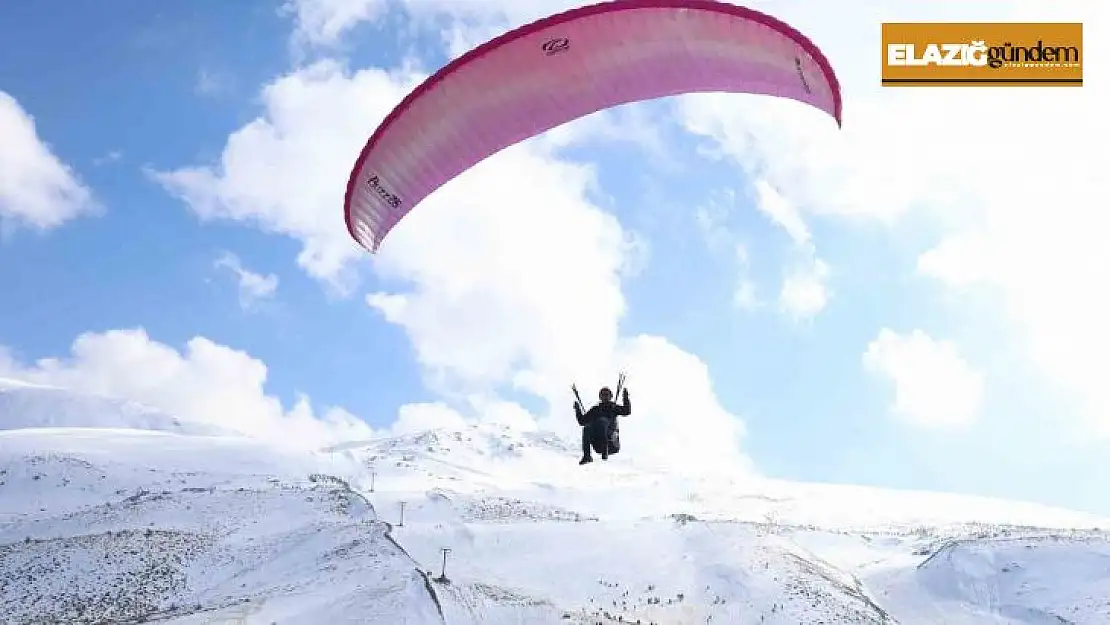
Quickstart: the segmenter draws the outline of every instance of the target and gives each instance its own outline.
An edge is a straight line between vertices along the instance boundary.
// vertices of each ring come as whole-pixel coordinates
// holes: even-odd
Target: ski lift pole
[[[442,555],[442,560],[441,577],[440,575],[441,580],[447,580],[445,573],[446,567],[447,557],[451,550],[450,548],[440,548]]]

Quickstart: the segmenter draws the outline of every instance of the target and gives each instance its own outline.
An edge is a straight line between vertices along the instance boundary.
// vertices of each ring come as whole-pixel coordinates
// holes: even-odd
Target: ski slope
[[[797,483],[752,478],[687,476],[666,467],[640,465],[629,452],[579,468],[574,444],[551,435],[490,425],[345,444],[310,455],[281,451],[245,438],[195,429],[171,416],[135,419],[156,412],[129,402],[8,383],[0,388],[0,411],[0,434],[0,623],[285,623],[478,624],[715,623],[1110,624],[1110,540],[1104,519],[1043,506],[952,495]],[[442,580],[442,548],[450,548]]]

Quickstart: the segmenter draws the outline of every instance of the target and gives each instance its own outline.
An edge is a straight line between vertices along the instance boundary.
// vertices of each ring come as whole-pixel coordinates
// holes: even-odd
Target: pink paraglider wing
[[[779,20],[744,7],[707,0],[620,0],[570,10],[512,30],[458,57],[416,88],[385,118],[364,147],[350,176],[344,206],[348,230],[357,243],[375,253],[385,235],[419,202],[448,181],[498,151],[574,119],[621,104],[694,92],[739,92],[784,97],[813,105],[841,123],[841,96],[838,82],[828,60],[809,39]]]

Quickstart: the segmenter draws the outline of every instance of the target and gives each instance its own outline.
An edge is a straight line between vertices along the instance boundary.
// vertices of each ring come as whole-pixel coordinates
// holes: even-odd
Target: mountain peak
[[[324,450],[334,452],[360,449],[386,454],[430,454],[440,456],[465,456],[495,459],[519,458],[527,455],[556,453],[561,455],[575,452],[577,446],[551,432],[522,430],[505,424],[484,422],[470,424],[461,428],[438,428],[409,432],[362,441],[351,441],[332,446]]]

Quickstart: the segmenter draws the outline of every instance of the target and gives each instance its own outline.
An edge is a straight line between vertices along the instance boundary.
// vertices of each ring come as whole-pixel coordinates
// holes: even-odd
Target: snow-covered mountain
[[[177,417],[137,402],[89,394],[74,393],[60,388],[31,384],[0,377],[0,430],[51,427],[75,427],[120,428],[161,431],[197,435],[229,435],[228,431],[212,425],[184,421]]]
[[[1042,506],[943,494],[795,483],[727,475],[711,478],[638,465],[633,449],[581,468],[577,464],[576,445],[547,434],[490,425],[345,444],[311,455],[280,451],[242,437],[204,435],[132,420],[135,405],[56,390],[11,398],[8,385],[0,410],[22,410],[26,416],[0,411],[0,423],[37,426],[0,430],[0,623],[272,623],[491,624],[702,623],[1093,624],[1110,623],[1110,535],[1098,529],[1106,520]],[[64,427],[44,427],[43,414],[65,414]],[[82,421],[79,406],[90,406],[89,419]],[[445,579],[441,548],[448,548]]]

